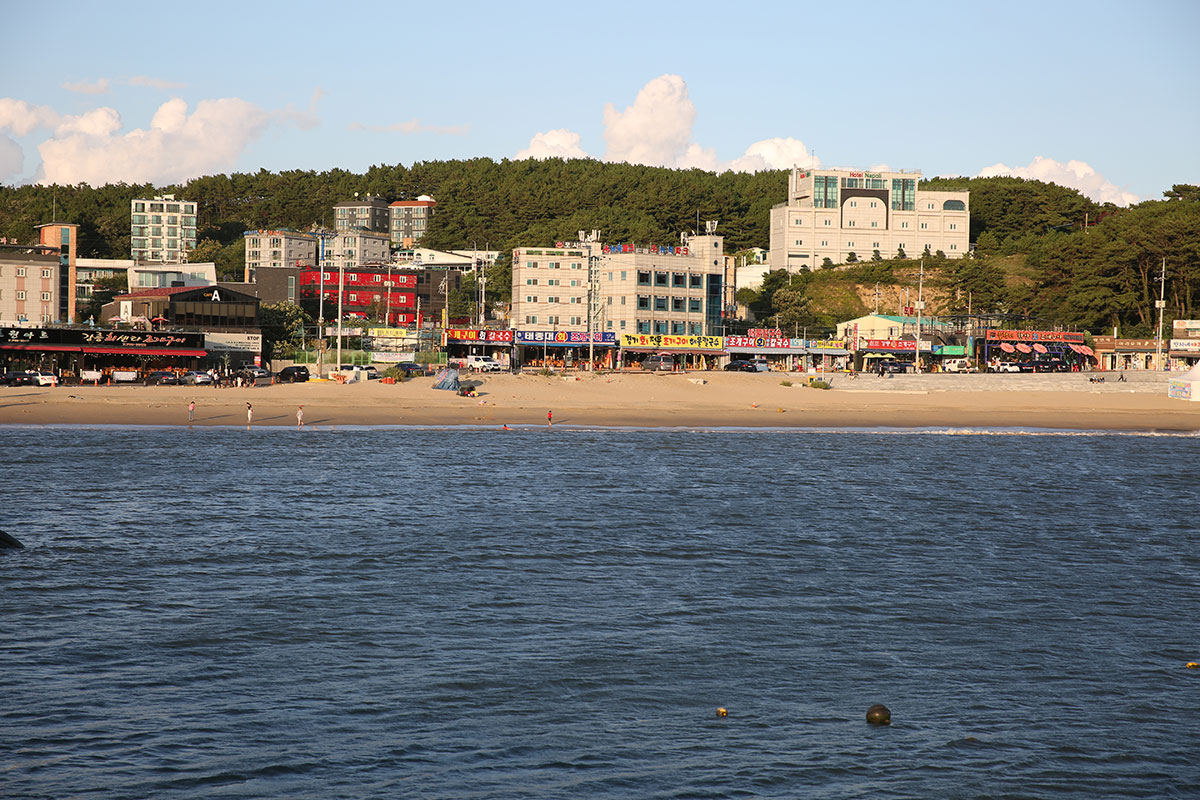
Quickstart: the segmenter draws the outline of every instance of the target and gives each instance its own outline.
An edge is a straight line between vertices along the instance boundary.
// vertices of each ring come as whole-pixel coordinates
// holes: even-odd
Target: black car
[[[756,365],[750,361],[744,360],[733,360],[723,368],[727,371],[758,372]]]
[[[0,377],[0,385],[11,386],[29,386],[38,384],[35,376],[25,371],[4,372]]]
[[[900,361],[896,360],[883,360],[874,365],[873,370],[880,375],[891,373],[905,373],[910,370],[915,369],[915,365],[911,362]]]
[[[425,366],[415,362],[400,362],[395,365],[397,369],[403,373],[405,377],[411,377],[414,375],[425,375]]]
[[[310,380],[310,373],[307,367],[303,365],[293,365],[285,367],[278,372],[276,377],[279,382],[306,382]]]
[[[148,386],[153,385],[179,385],[180,381],[179,376],[174,372],[163,370],[150,372],[144,380],[144,384]]]

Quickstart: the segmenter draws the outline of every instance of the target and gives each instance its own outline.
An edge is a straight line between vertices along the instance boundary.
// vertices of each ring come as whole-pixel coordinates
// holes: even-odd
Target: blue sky
[[[9,35],[0,54],[0,182],[173,182],[204,174],[237,171],[344,168],[358,172],[373,164],[460,158],[574,155],[711,169],[781,167],[793,163],[923,170],[924,174],[1019,174],[1076,186],[1093,197],[1120,202],[1157,198],[1174,183],[1200,183],[1200,47],[1200,4],[1191,0],[1153,0],[1141,3],[761,3],[451,4],[389,3],[362,5],[287,3],[163,4],[150,15],[142,3],[62,3],[48,14],[28,3],[4,9]]]

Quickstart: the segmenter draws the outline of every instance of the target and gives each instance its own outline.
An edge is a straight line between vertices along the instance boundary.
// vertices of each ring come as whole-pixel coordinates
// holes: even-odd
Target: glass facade
[[[911,211],[915,210],[915,193],[916,179],[892,179],[891,206],[892,210]]]
[[[814,175],[813,203],[816,208],[837,208],[838,178],[833,176]]]

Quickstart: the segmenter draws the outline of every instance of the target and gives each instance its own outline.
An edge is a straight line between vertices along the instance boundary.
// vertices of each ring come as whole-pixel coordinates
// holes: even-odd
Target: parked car
[[[958,358],[956,359],[949,359],[944,362],[942,367],[945,372],[956,373],[972,373],[977,371],[969,358]]]
[[[880,375],[898,373],[905,373],[916,369],[914,362],[901,361],[893,359],[885,359],[877,362],[871,369]]]
[[[1018,362],[1012,361],[1003,361],[988,366],[988,372],[1001,373],[1018,373],[1022,371]]]
[[[670,371],[674,369],[675,365],[675,361],[673,355],[666,354],[648,355],[641,363],[642,369],[650,371]]]
[[[0,385],[11,386],[28,386],[39,385],[33,373],[26,371],[13,371],[3,373],[0,377]]]
[[[276,373],[276,377],[279,382],[306,382],[310,380],[310,373],[306,365],[292,365],[283,368]]]
[[[157,370],[149,373],[144,380],[144,384],[148,386],[153,385],[178,385],[180,382],[179,376],[174,372],[163,370]]]
[[[498,372],[502,370],[500,363],[490,356],[469,355],[463,361],[463,366],[468,369],[483,372]]]
[[[1052,358],[1048,359],[1037,359],[1032,362],[1035,372],[1064,372],[1069,370],[1069,366],[1061,359]]]
[[[425,372],[425,367],[415,362],[400,362],[395,365],[397,369],[405,375],[405,377],[410,377],[414,375],[423,375]]]
[[[205,372],[197,371],[189,371],[182,376],[181,383],[188,385],[211,385],[213,381],[212,376]]]
[[[760,370],[753,362],[747,360],[733,360],[723,368],[726,371],[757,372]]]

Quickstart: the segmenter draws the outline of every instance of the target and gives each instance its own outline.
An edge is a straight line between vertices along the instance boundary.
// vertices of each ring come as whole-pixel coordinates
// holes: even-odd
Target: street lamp
[[[1156,344],[1156,350],[1155,367],[1156,371],[1162,371],[1162,352],[1163,318],[1165,305],[1165,255],[1162,262],[1162,270],[1160,274],[1160,298],[1155,302],[1159,313]]]

